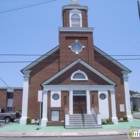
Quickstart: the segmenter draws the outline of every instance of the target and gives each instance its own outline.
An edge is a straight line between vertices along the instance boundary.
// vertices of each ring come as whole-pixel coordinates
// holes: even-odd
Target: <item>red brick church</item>
[[[59,28],[59,45],[55,47],[51,50],[33,62],[23,69],[21,70],[24,75],[23,93],[22,110],[22,117],[20,120],[20,124],[26,124],[27,117],[31,117],[33,119],[39,119],[39,111],[38,92],[42,92],[43,95],[42,100],[42,113],[41,126],[58,125],[65,125],[66,128],[101,127],[101,119],[105,119],[112,118],[114,124],[118,123],[118,119],[122,118],[125,115],[127,115],[129,122],[133,120],[131,113],[129,92],[129,88],[128,75],[131,71],[123,65],[118,62],[94,45],[93,38],[93,28],[88,26],[88,7],[81,5],[75,0],[73,0],[70,4],[62,7],[63,26]]]

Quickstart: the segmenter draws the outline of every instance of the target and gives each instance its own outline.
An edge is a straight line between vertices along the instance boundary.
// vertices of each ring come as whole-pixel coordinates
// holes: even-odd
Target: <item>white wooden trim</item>
[[[47,117],[48,103],[48,91],[43,91],[43,108],[42,115],[41,126],[46,126],[47,124],[48,118]]]
[[[71,28],[72,26],[72,15],[75,14],[79,16],[80,18],[80,27],[82,27],[82,11],[74,9],[75,10],[70,10],[69,13],[69,24]]]
[[[86,6],[75,6],[69,5],[65,5],[62,7],[62,11],[65,9],[77,9],[82,10],[85,9],[83,10],[88,10],[88,7]]]
[[[116,101],[115,94],[115,90],[111,90],[110,93],[111,91],[111,101],[112,115],[112,121],[115,123],[113,124],[118,124],[118,119],[116,115]]]
[[[24,80],[23,87],[22,102],[22,116],[20,120],[20,124],[24,124],[25,126],[27,117],[28,101],[28,97],[29,87],[29,82],[30,72],[32,71],[26,71],[24,74]]]
[[[130,73],[132,71],[130,70],[116,60],[101,50],[95,46],[94,47],[95,51],[96,51],[104,57],[116,65],[122,69],[122,70],[127,71]]]
[[[116,85],[78,85],[78,89],[83,90],[87,90],[88,88],[89,91],[94,90],[102,90],[103,91],[114,90],[114,86]],[[77,90],[77,85],[43,85],[43,90],[58,90],[59,91],[72,89],[73,90]]]
[[[50,51],[43,55],[39,58],[37,59],[33,62],[21,70],[22,72],[26,71],[30,69],[34,66],[41,62],[42,61],[55,52],[59,49],[59,46],[56,47]]]
[[[87,111],[87,114],[91,114],[90,101],[90,91],[88,90],[86,90],[86,105],[87,109],[86,107]]]
[[[86,73],[80,70],[75,71],[73,74],[72,72],[71,79],[71,80],[76,81],[81,80],[79,81],[83,81],[88,80],[88,77]],[[73,78],[75,74],[78,74],[76,73],[80,73],[85,76],[85,79],[77,79]]]
[[[73,114],[73,90],[69,90],[69,114]]]
[[[51,82],[52,81],[65,72],[72,67],[78,63],[80,63],[89,69],[103,79],[109,83],[113,85],[116,85],[116,83],[115,83],[101,73],[99,72],[88,64],[81,60],[82,59],[78,59],[72,63],[62,70],[53,76],[51,78],[47,80],[43,83],[42,82],[42,86],[47,84]]]
[[[90,27],[86,28],[76,27],[59,27],[59,32],[93,32],[94,28]]]
[[[128,76],[128,72],[126,71],[122,71],[123,75],[124,85],[125,99],[126,109],[126,113],[129,121],[133,121],[133,118],[131,112],[130,98],[129,87]]]

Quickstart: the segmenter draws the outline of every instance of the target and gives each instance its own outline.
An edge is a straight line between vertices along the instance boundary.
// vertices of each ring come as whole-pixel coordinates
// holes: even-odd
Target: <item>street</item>
[[[29,138],[31,137],[26,138],[28,137],[22,137],[18,138],[14,137],[16,138],[12,137],[14,138],[4,138],[0,137],[0,140],[129,140],[127,136],[125,135],[120,135],[116,136],[101,136],[87,137],[43,137],[45,138],[37,137],[38,138],[33,137]]]

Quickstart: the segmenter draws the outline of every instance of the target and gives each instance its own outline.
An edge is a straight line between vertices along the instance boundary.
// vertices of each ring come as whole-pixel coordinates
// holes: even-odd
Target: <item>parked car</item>
[[[16,112],[5,112],[4,109],[0,109],[0,120],[5,120],[6,123],[11,122],[12,122],[19,117],[16,116],[18,116]]]

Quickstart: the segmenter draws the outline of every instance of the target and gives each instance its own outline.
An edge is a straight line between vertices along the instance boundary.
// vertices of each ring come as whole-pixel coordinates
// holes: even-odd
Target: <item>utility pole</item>
[[[138,10],[139,20],[140,18],[140,0],[137,1]]]

